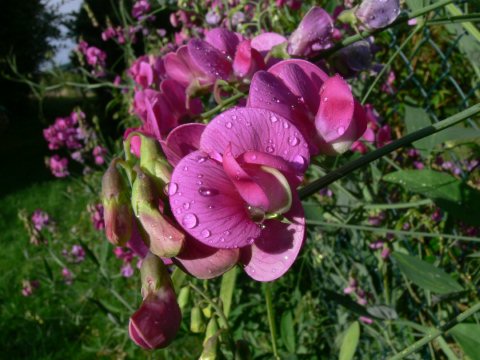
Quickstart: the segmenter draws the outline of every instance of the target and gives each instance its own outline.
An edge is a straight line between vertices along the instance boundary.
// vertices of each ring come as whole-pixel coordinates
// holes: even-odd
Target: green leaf
[[[457,324],[450,332],[461,347],[466,355],[472,359],[480,359],[480,325],[476,324]]]
[[[45,258],[43,258],[43,261],[44,265],[47,275],[51,281],[52,279],[53,281],[53,274],[52,270],[50,266]]]
[[[174,288],[175,292],[178,294],[180,290],[181,289],[187,275],[186,273],[179,268],[177,266],[173,272],[171,278]]]
[[[328,290],[324,290],[325,294],[327,298],[333,301],[337,304],[341,305],[356,314],[360,316],[372,317],[365,308],[354,301],[348,296],[336,293],[332,291]]]
[[[443,270],[432,265],[416,257],[408,255],[398,252],[394,252],[393,255],[400,269],[405,276],[414,283],[425,290],[429,290],[436,293],[444,294],[461,291],[464,289]]]
[[[401,185],[410,191],[421,194],[434,200],[437,204],[451,215],[464,221],[472,225],[480,225],[480,206],[477,205],[480,203],[480,192],[474,189],[452,176],[448,174],[432,170],[403,170],[387,174],[384,178],[385,181]]]
[[[367,307],[367,311],[370,315],[379,319],[392,320],[396,320],[398,317],[396,310],[385,305],[373,305],[375,306],[371,306]]]
[[[281,325],[280,329],[282,341],[290,354],[295,354],[296,350],[295,331],[294,329],[293,316],[291,311],[285,311],[282,315],[281,321]]]
[[[349,360],[353,359],[359,340],[360,334],[360,327],[357,321],[350,325],[350,326],[347,330],[343,339],[342,344],[340,349],[339,360]]]
[[[431,125],[431,121],[429,116],[426,111],[421,108],[413,107],[405,104],[405,120],[407,131],[407,133],[411,133]],[[430,153],[434,145],[433,136],[430,136],[415,142],[413,144],[416,148],[420,150],[422,156],[427,157]]]
[[[220,291],[220,298],[222,302],[224,315],[228,318],[232,302],[232,298],[235,287],[235,284],[238,271],[236,266],[230,270],[222,276],[221,286]]]

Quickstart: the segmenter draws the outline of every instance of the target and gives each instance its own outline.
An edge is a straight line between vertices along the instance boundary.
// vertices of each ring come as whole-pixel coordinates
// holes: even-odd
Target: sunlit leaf
[[[470,357],[472,360],[476,359],[480,359],[480,325],[476,324],[459,324],[454,327],[450,332],[461,347],[466,355]]]
[[[347,330],[343,339],[339,355],[339,360],[349,360],[353,359],[359,340],[360,336],[360,327],[357,321],[350,325],[350,326]]]

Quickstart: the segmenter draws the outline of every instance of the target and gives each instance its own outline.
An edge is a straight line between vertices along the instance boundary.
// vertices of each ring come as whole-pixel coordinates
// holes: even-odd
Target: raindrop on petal
[[[198,219],[196,215],[191,213],[190,213],[188,214],[187,214],[183,217],[182,221],[183,227],[184,225],[187,229],[191,229],[197,226],[198,224]]]

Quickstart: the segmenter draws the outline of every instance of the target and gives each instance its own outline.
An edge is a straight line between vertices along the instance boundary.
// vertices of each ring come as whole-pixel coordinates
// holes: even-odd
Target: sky
[[[69,55],[71,51],[76,45],[75,39],[66,39],[61,41],[57,40],[52,42],[59,47],[54,57],[54,62],[59,65],[65,64],[69,62]],[[48,6],[59,6],[59,12],[62,14],[67,14],[73,11],[78,11],[83,3],[83,0],[46,0],[45,3]],[[66,28],[62,28],[62,33],[66,32]]]

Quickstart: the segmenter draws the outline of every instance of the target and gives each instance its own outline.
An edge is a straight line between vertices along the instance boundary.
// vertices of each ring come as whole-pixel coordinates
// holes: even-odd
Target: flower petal
[[[188,238],[184,248],[178,256],[174,258],[174,262],[189,274],[200,279],[209,279],[217,277],[229,270],[238,262],[240,250],[238,249],[221,249],[210,247],[192,238]]]
[[[261,230],[248,216],[245,202],[236,191],[234,186],[225,173],[221,163],[209,158],[207,154],[201,151],[196,151],[189,154],[178,163],[173,172],[170,187],[170,206],[176,219],[192,237],[209,246],[219,248],[232,248],[246,246],[259,236]]]
[[[215,28],[208,31],[205,37],[205,41],[228,56],[233,59],[237,47],[240,41],[239,36],[235,33],[225,28]]]
[[[228,80],[232,72],[232,64],[223,53],[205,41],[197,39],[191,39],[188,44],[188,50],[193,63],[200,69],[214,82],[215,79],[219,79]]]
[[[277,33],[271,32],[267,32],[256,36],[251,40],[251,46],[258,51],[264,58],[267,54],[273,47],[278,45],[287,41],[285,37]]]
[[[212,120],[207,127],[202,135],[200,143],[201,149],[213,156],[218,153],[223,154],[228,145],[232,144],[232,153],[235,158],[248,151],[257,151],[280,157],[287,161],[291,167],[301,174],[305,171],[309,161],[309,153],[308,146],[303,137],[291,122],[279,115],[268,110],[249,108],[234,108],[226,111]]]
[[[235,54],[233,65],[234,72],[236,76],[243,78],[251,78],[255,72],[266,67],[263,58],[259,52],[251,47],[251,43],[250,40],[243,40],[239,45]]]
[[[297,257],[303,245],[305,236],[305,220],[302,206],[298,197],[294,197],[291,210],[285,216],[292,224],[288,224],[275,220],[270,220],[263,223],[267,226],[262,232],[260,236],[251,247],[241,249],[241,256],[240,261],[245,267],[244,269],[251,278],[260,281],[272,281],[280,277],[287,272]]]
[[[315,121],[316,128],[325,142],[329,143],[343,136],[347,131],[351,124],[355,107],[353,96],[348,84],[338,75],[336,75],[325,82],[321,91],[321,103]]]
[[[197,123],[191,123],[178,126],[173,130],[171,131],[166,140],[165,145],[162,146],[169,162],[175,167],[181,159],[188,154],[199,149],[200,147],[200,139],[206,125]]]

